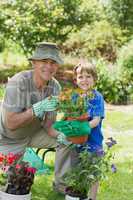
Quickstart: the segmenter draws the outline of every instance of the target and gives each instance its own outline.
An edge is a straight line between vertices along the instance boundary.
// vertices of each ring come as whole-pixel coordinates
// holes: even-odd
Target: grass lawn
[[[132,111],[128,112],[119,111],[119,112],[114,110],[112,111],[107,111],[106,113],[106,117],[104,121],[104,127],[108,126],[107,125],[113,129],[119,131],[125,131],[131,129],[129,130],[133,130],[133,113]]]
[[[98,195],[98,200],[129,200],[133,199],[133,150],[132,146],[133,142],[133,132],[131,134],[131,129],[133,130],[133,123],[131,123],[133,120],[133,115],[117,111],[110,111],[112,112],[107,112],[107,118],[104,122],[105,136],[105,138],[112,136],[117,140],[117,144],[115,148],[115,161],[114,161],[117,166],[117,173],[115,174],[110,173],[108,180],[104,180],[106,181],[100,183],[100,187]],[[53,169],[54,163],[54,153],[49,153],[47,157],[46,158],[48,164],[50,164],[51,168],[51,174],[49,175],[37,176],[35,180],[35,183],[32,190],[33,196],[33,200],[64,200],[64,196],[58,194],[52,190],[52,181],[54,178],[54,173]],[[108,126],[110,127],[115,131],[107,132],[106,132]]]

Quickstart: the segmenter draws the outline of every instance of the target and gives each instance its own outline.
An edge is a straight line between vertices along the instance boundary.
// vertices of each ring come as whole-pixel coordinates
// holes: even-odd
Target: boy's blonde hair
[[[87,73],[92,75],[94,79],[94,81],[97,81],[98,78],[97,75],[96,67],[91,63],[79,63],[79,64],[75,66],[73,70],[74,72],[74,79],[76,75],[77,77],[77,69],[80,68],[81,69],[80,71],[81,75],[83,72],[87,72]]]

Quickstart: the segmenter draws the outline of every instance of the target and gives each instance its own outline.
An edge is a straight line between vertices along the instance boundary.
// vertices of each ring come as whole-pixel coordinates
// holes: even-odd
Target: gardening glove
[[[33,104],[32,108],[35,115],[37,117],[41,119],[43,119],[43,117],[45,112],[54,111],[57,109],[58,101],[58,97],[56,96],[51,96],[53,97],[48,97],[43,100],[38,102],[34,104]]]
[[[89,135],[91,131],[91,129],[89,125],[89,122],[82,122],[78,121],[74,120],[76,121],[59,121],[54,123],[53,128],[64,133],[64,135],[68,137],[73,136]]]
[[[67,145],[71,145],[72,143],[67,140],[65,135],[61,132],[60,131],[57,137],[57,142],[61,144]]]

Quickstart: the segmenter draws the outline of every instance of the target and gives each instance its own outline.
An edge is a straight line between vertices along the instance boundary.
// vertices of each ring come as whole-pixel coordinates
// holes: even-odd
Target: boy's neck
[[[89,89],[85,91],[82,91],[86,94],[91,94],[93,91],[92,87],[91,89]]]

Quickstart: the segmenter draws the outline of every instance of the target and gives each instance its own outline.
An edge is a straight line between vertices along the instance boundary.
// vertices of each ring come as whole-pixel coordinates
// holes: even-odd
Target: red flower
[[[11,163],[12,165],[15,160],[15,155],[13,153],[9,153],[6,158],[7,162],[7,164],[11,165]]]
[[[29,172],[33,174],[35,174],[36,170],[37,169],[32,167],[28,167],[26,168],[27,172]]]
[[[3,162],[5,158],[5,157],[1,152],[0,155],[0,165],[4,163]]]
[[[22,154],[16,154],[10,153],[7,155],[3,155],[1,152],[0,155],[0,167],[2,170],[4,174],[6,174],[5,178],[7,179],[6,182],[7,183],[6,186],[5,192],[11,194],[17,194],[21,195],[28,194],[30,191],[31,187],[34,182],[34,175],[36,171],[36,169],[29,166],[29,163],[22,160],[21,158]]]
[[[21,165],[20,164],[16,164],[16,169],[20,169],[21,167]]]

